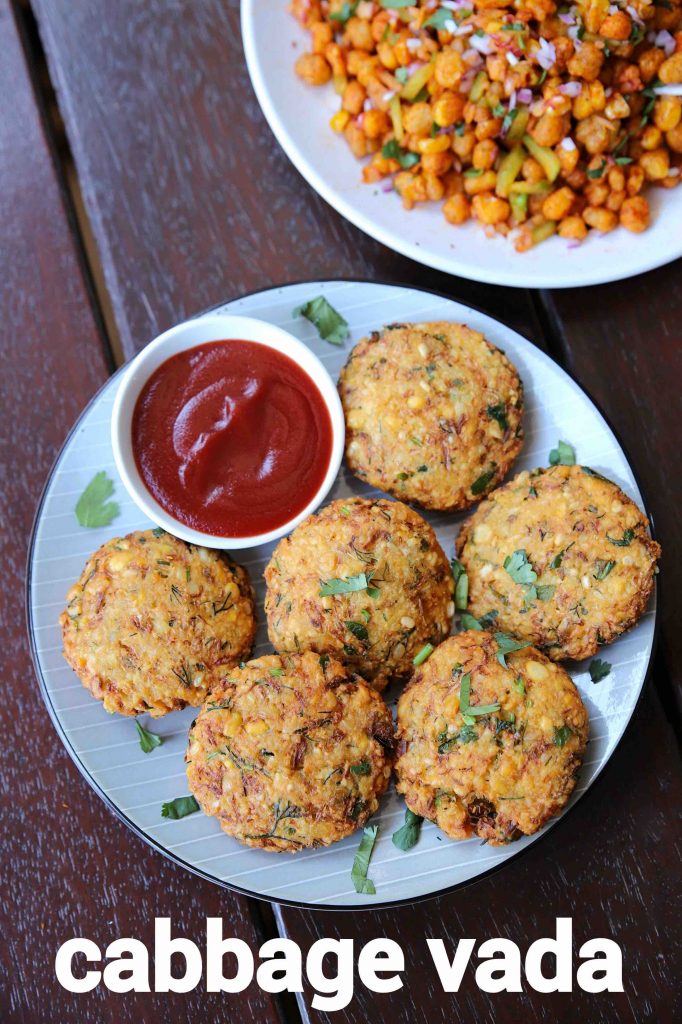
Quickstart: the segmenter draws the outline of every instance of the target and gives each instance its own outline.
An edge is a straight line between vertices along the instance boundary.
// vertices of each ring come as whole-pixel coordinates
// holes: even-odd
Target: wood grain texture
[[[611,332],[629,332],[627,285],[561,296],[561,315],[571,331],[561,333],[544,306],[538,319],[525,293],[465,282],[424,269],[386,250],[340,219],[302,180],[280,151],[258,109],[246,75],[241,51],[237,0],[33,0],[125,352],[130,355],[159,330],[211,304],[248,290],[300,278],[346,275],[426,285],[479,305],[563,357],[618,422],[639,471],[657,452],[656,440],[640,443],[641,417],[652,418],[658,385],[646,370],[652,328],[642,312],[629,343],[637,354],[620,393],[614,388],[617,342],[603,340]],[[281,931],[307,946],[320,935],[344,935],[361,943],[384,933],[402,942],[409,965],[406,988],[394,996],[372,996],[358,988],[356,1001],[335,1021],[393,1020],[397,1023],[472,1020],[495,1023],[585,1020],[589,1024],[678,1020],[681,1012],[673,990],[681,938],[675,904],[681,840],[678,811],[680,796],[679,758],[673,734],[652,686],[623,745],[600,781],[574,812],[524,858],[458,894],[414,907],[381,913],[333,915],[283,909],[277,912]],[[612,935],[624,945],[627,992],[620,998],[525,996],[508,998],[484,996],[468,982],[462,996],[444,996],[425,955],[424,937],[509,935],[525,947],[534,938],[551,933],[558,914],[574,915],[577,942],[594,935]],[[647,291],[648,302],[668,303],[673,282],[657,273]],[[672,634],[656,667],[657,688],[664,691],[668,678]],[[303,1015],[314,1023],[328,1018],[311,1010],[309,991],[302,1002]],[[133,891],[120,877],[119,899],[130,899]],[[582,314],[586,301],[599,327],[595,330]],[[669,469],[675,454],[671,443],[663,463]],[[147,914],[160,898],[152,889]]]
[[[226,929],[256,945],[263,940],[248,901],[200,881],[153,853],[105,808],[80,777],[56,735],[40,697],[28,651],[23,596],[27,543],[41,488],[60,445],[84,405],[108,375],[107,356],[93,313],[13,17],[6,0],[0,0],[0,95],[7,98],[0,117],[0,217],[3,233],[0,308],[2,371],[0,375],[0,523],[3,595],[0,604],[3,758],[0,786],[3,884],[0,905],[0,1018],[4,1024],[79,1024],[84,1020],[101,1022],[197,1020],[200,1010],[214,1020],[277,1021],[272,999],[255,988],[229,1000],[196,992],[186,996],[132,998],[70,995],[58,985],[52,968],[57,947],[66,939],[83,934],[104,945],[117,936],[133,935],[150,942],[154,916],[170,915],[177,930],[199,937],[207,914],[223,915]]]
[[[462,281],[419,266],[372,241],[338,215],[307,186],[276,143],[262,115],[249,81],[242,53],[238,0],[116,0],[33,0],[35,10],[100,255],[125,354],[129,356],[161,330],[203,308],[250,290],[307,278],[346,275],[427,286],[487,307],[525,333],[538,333],[523,292]]]

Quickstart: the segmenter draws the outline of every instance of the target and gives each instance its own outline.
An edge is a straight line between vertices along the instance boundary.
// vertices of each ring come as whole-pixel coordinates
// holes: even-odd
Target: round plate
[[[361,180],[362,163],[353,156],[343,137],[333,132],[328,122],[339,107],[339,99],[331,86],[319,88],[306,86],[294,72],[295,59],[309,48],[309,38],[290,13],[286,0],[266,4],[259,0],[241,0],[242,35],[249,72],[258,100],[278,141],[304,178],[322,197],[352,223],[388,247],[423,264],[468,279],[517,287],[554,288],[583,286],[622,279],[660,266],[682,256],[682,188],[671,190],[652,188],[646,193],[652,207],[652,227],[639,236],[620,228],[603,236],[593,231],[584,245],[570,249],[568,241],[555,237],[523,254],[517,254],[511,242],[499,236],[488,239],[480,225],[472,221],[461,227],[447,225],[439,203],[420,204],[414,211],[405,211],[396,192],[383,193],[381,185],[364,185]]]
[[[110,441],[110,415],[117,384],[115,377],[93,399],[67,441],[48,481],[37,516],[29,563],[29,623],[36,666],[47,706],[65,746],[90,784],[137,833],[166,855],[207,878],[256,896],[288,903],[330,907],[375,906],[419,899],[463,884],[497,867],[536,841],[538,836],[495,849],[476,840],[449,842],[432,823],[425,823],[417,847],[403,854],[392,845],[391,836],[403,821],[405,805],[392,788],[374,819],[380,828],[369,871],[376,888],[376,897],[355,894],[350,873],[359,838],[357,834],[333,846],[285,856],[247,848],[223,834],[216,820],[197,813],[178,821],[161,818],[161,803],[188,793],[183,759],[188,728],[197,711],[189,708],[153,722],[152,729],[164,738],[163,746],[147,754],[141,752],[133,719],[110,715],[88,694],[64,660],[58,619],[71,583],[78,578],[87,557],[108,538],[151,526],[128,497],[116,475]],[[444,297],[403,287],[331,280],[275,288],[229,302],[220,311],[259,317],[289,330],[311,347],[336,377],[351,348],[362,336],[388,322],[449,319],[470,324],[507,352],[523,378],[526,400],[526,446],[516,469],[546,465],[549,451],[561,437],[575,446],[579,460],[612,478],[641,506],[642,499],[624,453],[600,413],[570,377],[528,341],[492,318]],[[654,639],[655,613],[653,603],[637,627],[608,648],[604,655],[613,666],[610,676],[593,685],[584,662],[571,671],[590,712],[591,734],[585,761],[573,801],[586,791],[610,757],[633,712],[645,678]],[[114,481],[121,514],[108,528],[80,528],[74,516],[75,501],[94,474],[104,469]],[[349,322],[352,338],[341,348],[321,341],[310,322],[291,316],[294,307],[322,293]],[[238,551],[237,559],[251,571],[261,610],[256,656],[269,650],[262,612],[264,590],[262,571],[274,545]],[[448,556],[463,516],[427,514]],[[342,469],[328,499],[377,493]],[[394,705],[398,693],[390,689],[386,698]]]

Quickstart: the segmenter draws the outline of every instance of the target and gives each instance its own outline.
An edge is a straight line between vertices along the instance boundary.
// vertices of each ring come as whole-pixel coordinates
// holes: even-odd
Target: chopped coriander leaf
[[[451,735],[446,732],[439,735],[438,739],[439,743],[437,749],[438,754],[442,755],[448,753],[456,746],[473,742],[478,739],[478,734],[472,727],[475,722],[475,718],[471,715],[467,714],[464,718],[466,724],[459,732]]]
[[[471,674],[466,672],[461,678],[460,689],[460,712],[465,718],[473,716],[478,716],[490,714],[500,710],[500,704],[480,705],[473,707],[470,704]]]
[[[561,566],[564,556],[571,546],[572,547],[575,542],[571,542],[565,549],[561,549],[552,559],[549,564],[549,569],[557,569]]]
[[[455,126],[455,134],[461,138],[464,134],[466,129],[466,125],[464,121],[459,121]]]
[[[525,549],[517,549],[514,554],[506,557],[503,564],[505,569],[514,582],[527,585],[534,584],[537,579],[537,575],[528,559]]]
[[[139,739],[140,747],[144,753],[148,753],[163,744],[163,738],[143,727],[136,718],[135,724],[137,729]]]
[[[523,677],[518,675],[514,682],[514,689],[520,694],[525,694],[525,683]]]
[[[482,494],[493,479],[497,471],[497,465],[493,465],[490,470],[484,473],[475,480],[470,489],[472,494],[477,495]]]
[[[280,668],[270,668],[268,671],[271,676],[283,676],[285,673],[284,669]]]
[[[590,664],[589,667],[590,676],[593,683],[598,683],[609,675],[612,667],[610,663],[601,659],[593,659]]]
[[[363,894],[374,895],[376,891],[374,884],[367,876],[368,867],[378,832],[378,825],[364,827],[362,838],[355,856],[351,872],[351,879],[357,892]]]
[[[606,167],[606,160],[603,160],[600,166],[596,168],[587,171],[587,176],[592,179],[596,179],[600,178],[603,174]]]
[[[329,13],[329,19],[345,23],[354,15],[359,3],[359,0],[355,0],[355,2],[349,2],[347,0],[343,4],[340,9],[333,13]]]
[[[321,295],[295,308],[291,314],[295,317],[302,316],[309,320],[316,328],[320,337],[333,345],[342,345],[349,335],[349,327],[347,322],[329,302]]]
[[[434,28],[438,31],[446,30],[447,26],[454,21],[454,12],[445,8],[440,7],[424,22],[424,27]]]
[[[369,589],[372,573],[361,573],[354,576],[350,576],[345,578],[333,578],[323,582],[320,588],[319,597],[358,592]]]
[[[76,518],[82,527],[95,528],[109,525],[120,513],[119,505],[115,502],[108,501],[114,491],[114,484],[105,471],[100,471],[95,475],[79,497],[75,510]]]
[[[153,537],[158,538],[165,534],[166,532],[163,528],[159,527],[157,527],[152,530]]]
[[[537,599],[541,601],[547,601],[551,599],[555,593],[556,587],[554,584],[549,584],[545,585],[537,585],[535,591]]]
[[[625,547],[630,545],[635,536],[634,532],[630,527],[624,530],[622,538],[618,539],[614,538],[607,534],[607,540],[614,545],[620,547]]]
[[[190,795],[174,799],[169,802],[163,803],[161,813],[162,817],[177,820],[196,812],[200,809],[199,805],[194,796]]]
[[[627,165],[633,162],[633,158],[624,156],[620,156],[615,158],[615,163],[619,165]]]
[[[613,560],[609,560],[597,559],[595,563],[595,571],[593,574],[593,578],[600,581],[605,580],[615,565],[617,563]]]
[[[573,730],[567,725],[564,725],[558,728],[555,728],[554,733],[554,744],[558,747],[563,747],[573,734]]]
[[[428,643],[421,648],[421,649],[415,656],[413,659],[413,664],[416,668],[423,664],[433,652],[434,648],[432,644]]]
[[[556,449],[552,449],[549,454],[549,462],[550,466],[563,465],[568,466],[572,466],[576,464],[576,460],[575,449],[569,444],[560,439]]]
[[[398,849],[404,852],[412,848],[417,842],[419,838],[423,818],[406,807],[404,824],[392,835],[392,842]]]
[[[410,6],[413,4],[413,0],[380,0],[380,6],[381,6],[387,9],[402,9]]]
[[[507,668],[506,655],[529,647],[531,643],[524,641],[519,641],[508,634],[501,632],[496,632],[495,636],[498,646],[497,658],[502,667]]]
[[[371,764],[365,760],[353,765],[352,764],[350,769],[353,774],[357,775],[366,776],[371,774]]]
[[[369,637],[367,627],[362,623],[350,620],[345,620],[344,624],[349,631],[359,640],[364,643],[368,643]]]
[[[483,627],[479,621],[474,616],[464,610],[460,616],[460,623],[463,628],[467,630],[471,629],[476,630],[482,630]]]
[[[495,420],[499,425],[502,431],[506,432],[508,428],[508,422],[506,414],[506,407],[504,402],[500,402],[494,405],[488,405],[487,410],[487,416],[491,419]]]
[[[414,166],[419,162],[420,158],[418,154],[404,150],[400,146],[396,139],[392,139],[382,147],[382,156],[386,159],[396,159],[403,169],[408,169]]]

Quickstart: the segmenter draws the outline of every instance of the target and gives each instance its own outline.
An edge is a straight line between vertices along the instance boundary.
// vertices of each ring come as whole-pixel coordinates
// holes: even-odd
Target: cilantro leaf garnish
[[[539,585],[534,588],[537,599],[541,601],[546,601],[552,598],[556,589],[556,585],[552,584],[548,584],[544,585]]]
[[[354,576],[350,576],[343,578],[333,578],[321,583],[319,594],[320,597],[357,592],[375,590],[370,585],[372,578],[372,572],[368,573],[360,573]]]
[[[451,735],[444,733],[438,736],[439,743],[437,750],[438,754],[445,754],[458,745],[475,741],[478,737],[477,732],[471,726],[471,724],[466,724],[459,732]],[[472,714],[468,714],[462,717],[475,722],[475,719]]]
[[[135,724],[137,729],[141,749],[144,753],[148,753],[163,744],[163,738],[143,727],[136,718]]]
[[[374,825],[363,828],[363,836],[355,856],[351,872],[351,879],[357,892],[361,894],[375,895],[376,891],[374,884],[367,876],[368,867],[378,832],[378,825]]]
[[[309,320],[316,328],[320,337],[333,345],[341,345],[349,336],[349,326],[347,322],[329,302],[321,295],[295,308],[291,314],[295,317],[302,316]]]
[[[603,160],[600,166],[596,168],[587,171],[587,176],[592,179],[596,179],[600,178],[603,174],[606,167],[606,160]]]
[[[571,542],[566,548],[560,550],[549,563],[549,569],[558,569],[561,565],[564,557],[568,550],[572,547],[575,542]]]
[[[622,538],[618,539],[614,538],[607,534],[607,540],[615,546],[622,547],[630,546],[631,542],[635,536],[634,529],[628,528],[624,530]]]
[[[76,505],[75,512],[79,524],[84,527],[95,528],[108,525],[119,515],[120,509],[117,503],[108,501],[114,491],[114,484],[105,471],[100,471],[93,478],[80,496]]]
[[[392,835],[392,842],[398,849],[404,852],[412,848],[417,842],[419,838],[423,818],[406,807],[404,824]]]
[[[556,448],[551,450],[549,454],[549,462],[550,466],[563,465],[568,466],[572,466],[576,464],[576,458],[575,449],[569,444],[560,439]]]
[[[593,578],[600,581],[605,580],[615,565],[617,563],[613,560],[609,560],[597,559],[595,563],[595,571],[593,574]]]
[[[371,774],[371,765],[369,761],[364,760],[356,764],[351,765],[350,769],[353,774],[362,776],[366,776]]]
[[[558,747],[563,747],[573,734],[573,730],[567,725],[564,725],[558,728],[555,728],[554,733],[554,744]]]
[[[591,679],[593,683],[598,683],[609,675],[612,667],[610,662],[600,659],[593,659],[589,666],[589,671]]]
[[[471,676],[469,672],[462,675],[460,686],[460,712],[465,720],[470,717],[486,715],[496,712],[500,710],[500,704],[480,705],[473,707],[470,704]]]
[[[430,27],[439,31],[446,30],[448,24],[454,21],[454,11],[440,7],[424,22],[424,27]]]
[[[522,584],[534,584],[537,579],[537,575],[528,559],[525,549],[517,549],[513,555],[506,557],[503,564],[505,569],[515,583]]]
[[[349,631],[359,640],[364,643],[368,643],[369,637],[367,627],[362,623],[351,620],[345,620],[344,624]]]
[[[477,478],[470,487],[471,493],[475,495],[479,495],[483,493],[496,474],[497,470],[497,465],[493,464],[490,469]]]
[[[497,658],[502,667],[507,668],[506,655],[526,648],[530,646],[529,642],[517,640],[510,635],[502,632],[496,632],[495,637],[498,647]]]
[[[508,428],[508,422],[506,414],[506,407],[504,402],[500,402],[494,405],[489,405],[486,410],[488,418],[495,420],[499,425],[504,434]]]
[[[161,813],[162,817],[177,820],[196,812],[200,809],[198,803],[193,795],[177,798],[169,802],[163,803]]]
[[[418,154],[408,151],[402,149],[396,139],[391,139],[382,148],[382,156],[386,159],[396,159],[403,169],[408,169],[414,166],[419,162],[420,158]]]

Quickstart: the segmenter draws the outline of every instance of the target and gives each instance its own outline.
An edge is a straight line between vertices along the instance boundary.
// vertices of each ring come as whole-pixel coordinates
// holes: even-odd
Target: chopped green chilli
[[[635,536],[634,529],[628,528],[624,530],[622,538],[619,539],[613,538],[607,534],[607,538],[611,544],[620,547],[626,547],[630,545]]]
[[[600,581],[605,580],[615,565],[617,563],[613,560],[607,560],[598,559],[595,563],[595,571],[593,574],[593,578]]]
[[[468,601],[468,577],[463,565],[454,557],[451,562],[452,569],[455,582],[455,607],[458,611],[462,611],[466,609]]]
[[[351,872],[351,879],[357,892],[361,894],[374,895],[376,891],[374,884],[367,876],[370,860],[377,836],[378,825],[364,827],[362,838],[355,856]]]
[[[351,620],[345,620],[344,624],[349,631],[359,640],[364,643],[368,643],[369,637],[367,628],[365,624]]]
[[[333,345],[341,345],[349,336],[349,327],[347,322],[329,302],[321,295],[295,308],[291,314],[295,317],[302,316],[309,320],[316,328],[320,337]]]
[[[493,465],[490,470],[484,473],[475,480],[470,489],[473,495],[479,495],[483,493],[495,476],[497,471],[497,466]]]

